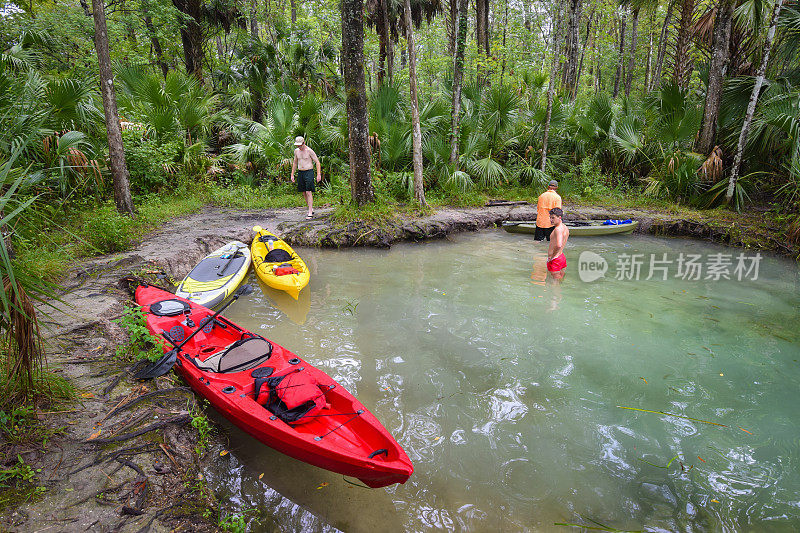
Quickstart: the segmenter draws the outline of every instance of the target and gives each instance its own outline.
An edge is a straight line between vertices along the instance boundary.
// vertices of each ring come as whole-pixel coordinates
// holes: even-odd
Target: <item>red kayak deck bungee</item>
[[[413,472],[413,465],[402,448],[376,418],[351,394],[328,375],[279,345],[245,330],[219,315],[185,344],[179,352],[175,367],[194,390],[209,401],[215,409],[237,426],[265,444],[287,455],[316,466],[359,479],[372,488],[405,482]],[[166,336],[178,345],[191,335],[213,311],[155,287],[142,285],[136,289],[135,298],[146,314],[147,326],[153,335],[164,339],[163,348],[166,353],[173,348]],[[293,405],[301,391],[308,393],[313,389],[310,400],[298,406]]]

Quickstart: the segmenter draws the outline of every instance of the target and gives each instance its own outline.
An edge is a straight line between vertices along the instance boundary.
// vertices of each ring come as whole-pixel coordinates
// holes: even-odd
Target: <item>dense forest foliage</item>
[[[497,0],[318,0],[302,3],[292,0],[176,0],[54,1],[6,2],[0,20],[0,178],[2,182],[0,262],[14,299],[16,283],[42,293],[41,280],[55,279],[70,256],[123,249],[133,237],[175,214],[191,211],[206,203],[239,206],[301,205],[288,182],[294,137],[302,134],[321,157],[324,177],[321,199],[335,205],[474,204],[500,194],[535,195],[550,178],[560,179],[565,196],[588,201],[659,201],[708,208],[727,204],[735,209],[762,209],[790,241],[800,238],[800,11],[796,0],[570,0],[566,2],[516,2]],[[13,302],[0,290],[7,318]]]
[[[354,164],[349,114],[347,78],[344,74],[349,48],[341,46],[350,24],[362,33],[349,47],[362,47],[371,161],[368,186],[399,200],[432,191],[452,200],[471,190],[490,190],[501,185],[531,186],[556,177],[575,195],[614,188],[706,207],[730,201],[739,209],[751,198],[790,218],[797,212],[800,189],[800,12],[796,2],[739,2],[571,0],[567,2],[413,1],[380,0],[332,2],[202,0],[120,0],[103,6],[125,163],[134,195],[174,192],[177,184],[195,181],[223,187],[272,187],[286,183],[293,136],[303,134],[321,157],[328,188],[348,181]],[[9,181],[20,172],[27,174],[8,196],[56,200],[60,204],[109,196],[113,174],[95,45],[98,2],[35,3],[7,3],[0,27],[3,43],[0,77],[0,152],[8,165]],[[415,160],[415,108],[418,118],[420,161]],[[348,202],[346,186],[335,197]]]

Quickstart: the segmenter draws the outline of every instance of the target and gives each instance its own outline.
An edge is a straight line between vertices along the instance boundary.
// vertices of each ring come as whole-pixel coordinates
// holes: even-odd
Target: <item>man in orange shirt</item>
[[[534,238],[537,242],[546,239],[550,242],[550,235],[553,230],[554,225],[550,220],[550,210],[554,208],[562,208],[562,200],[556,191],[559,183],[555,180],[551,180],[548,189],[538,197],[537,206],[537,211],[536,226]]]

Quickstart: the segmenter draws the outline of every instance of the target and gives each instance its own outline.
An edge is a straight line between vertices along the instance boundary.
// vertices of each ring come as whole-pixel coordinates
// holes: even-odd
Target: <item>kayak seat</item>
[[[277,248],[268,252],[263,260],[268,263],[280,262],[284,262],[291,261],[293,258],[291,254],[285,250]]]
[[[168,316],[166,317],[177,316],[183,314],[190,309],[189,304],[184,301],[176,299],[170,299],[157,302],[150,305],[150,313],[156,316]]]
[[[244,371],[257,367],[270,358],[273,348],[271,343],[261,337],[254,336],[238,340],[203,360],[195,358],[198,368],[207,372],[222,373],[231,373]]]

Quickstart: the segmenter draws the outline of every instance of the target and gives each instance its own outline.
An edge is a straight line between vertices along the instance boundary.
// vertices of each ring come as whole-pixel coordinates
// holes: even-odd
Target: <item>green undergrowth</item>
[[[40,496],[45,493],[47,489],[39,484],[38,475],[41,470],[26,463],[18,453],[16,456],[16,462],[6,467],[0,468],[0,511],[10,507],[17,507]]]
[[[117,346],[116,353],[117,357],[129,360],[145,359],[151,361],[155,361],[161,358],[164,354],[157,340],[147,328],[145,315],[140,306],[133,304],[129,304],[124,307],[120,318],[112,320],[128,333],[128,341],[124,344]]]
[[[0,369],[0,382],[6,386],[0,399],[0,441],[18,443],[33,440],[41,441],[46,438],[48,430],[42,425],[38,424],[40,411],[57,412],[63,410],[77,398],[77,393],[73,384],[65,378],[46,368],[35,372],[33,379],[33,390],[29,396],[35,399],[36,405],[14,405],[10,403],[10,398],[19,397],[20,390],[25,386],[16,379],[8,379],[6,372]]]
[[[59,413],[67,412],[77,396],[74,386],[64,378],[44,369],[37,372],[34,377],[34,404],[12,405],[7,399],[13,397],[22,384],[9,380],[4,372],[0,371],[0,382],[7,385],[0,402],[0,511],[10,507],[15,507],[38,497],[47,490],[39,484],[38,474],[41,469],[25,462],[19,454],[15,454],[14,450],[20,445],[31,446],[45,450],[53,437],[64,432],[67,426],[60,426]]]
[[[201,194],[186,194],[187,189],[180,188],[172,195],[150,195],[133,198],[137,211],[134,218],[118,214],[112,201],[92,205],[88,203],[65,206],[54,206],[41,202],[34,204],[17,227],[14,243],[16,252],[15,267],[28,274],[52,282],[59,282],[76,260],[83,258],[128,250],[138,240],[148,233],[160,227],[170,219],[199,211],[206,203]]]

